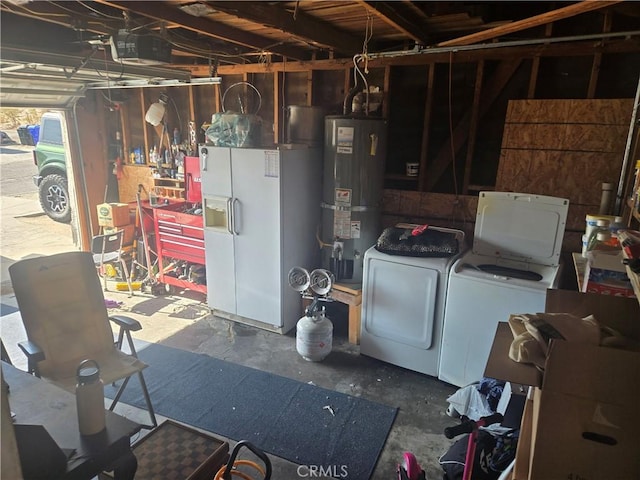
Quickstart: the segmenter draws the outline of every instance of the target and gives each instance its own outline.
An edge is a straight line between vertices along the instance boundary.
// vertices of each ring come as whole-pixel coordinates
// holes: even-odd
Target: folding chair
[[[128,285],[130,295],[134,295],[128,269],[126,262],[123,256],[122,246],[123,244],[124,230],[118,230],[114,233],[105,234],[94,236],[91,243],[91,251],[94,263],[100,275],[100,271],[105,269],[105,264],[114,262],[119,263],[122,269],[122,273]],[[107,292],[107,285],[106,281],[107,277],[106,272],[102,271],[103,285],[103,289]]]
[[[139,321],[120,315],[108,316],[104,298],[91,253],[87,252],[68,252],[54,255],[21,260],[10,266],[9,271],[17,301],[28,340],[18,345],[28,358],[28,371],[70,391],[75,391],[77,366],[85,359],[93,359],[98,363],[101,377],[105,385],[123,380],[109,408],[113,411],[132,376],[137,374],[151,420],[152,425],[144,428],[155,428],[157,423],[148,390],[142,372],[148,365],[138,359],[130,332],[142,329]],[[131,354],[125,353],[116,347],[110,321],[119,326],[118,347],[126,335]]]

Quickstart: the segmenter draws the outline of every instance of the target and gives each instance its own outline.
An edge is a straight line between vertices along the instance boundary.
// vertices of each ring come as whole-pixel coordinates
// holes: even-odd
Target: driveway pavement
[[[19,363],[24,357],[17,348],[17,342],[26,338],[11,285],[8,267],[20,259],[78,250],[73,238],[72,225],[55,222],[44,214],[39,203],[37,190],[31,178],[35,171],[32,154],[33,146],[24,146],[19,144],[0,146],[0,307],[1,329],[0,333],[11,358]],[[206,305],[204,295],[188,291],[181,295],[159,297],[139,291],[131,298],[127,292],[116,291],[115,285],[110,280],[109,291],[105,293],[105,300],[109,302],[111,313],[121,313],[129,315],[141,322],[143,328],[136,337],[149,342],[157,342],[174,334],[210,312]]]
[[[3,145],[0,149],[0,274],[1,281],[0,293],[4,294],[10,292],[9,266],[16,261],[34,255],[52,254],[78,249],[74,244],[71,225],[53,221],[43,213],[38,198],[38,192],[31,178],[36,170],[33,163],[32,146],[24,146],[19,145]]]

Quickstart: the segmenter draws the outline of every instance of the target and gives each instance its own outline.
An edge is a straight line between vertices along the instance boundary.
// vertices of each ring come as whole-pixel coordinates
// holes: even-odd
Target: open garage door
[[[188,82],[191,76],[188,72],[149,65],[123,64],[106,58],[108,46],[102,43],[77,55],[54,52],[39,48],[19,47],[3,41],[0,50],[0,106],[5,107],[33,108],[63,111],[65,144],[67,149],[66,175],[72,214],[77,219],[72,222],[80,247],[87,247],[91,235],[89,203],[84,168],[88,160],[83,158],[88,154],[82,146],[88,139],[81,140],[80,128],[89,128],[76,107],[89,89],[107,89],[114,87],[152,85],[167,82]],[[3,39],[8,36],[3,31]]]
[[[190,73],[172,69],[143,65],[127,65],[102,58],[94,58],[91,52],[82,57],[29,49],[3,44],[0,50],[0,76],[1,80],[0,103],[3,107],[23,107],[61,109],[68,109],[90,88],[105,88],[116,85],[120,86],[128,84],[138,86],[142,83],[160,83],[168,81],[189,81]]]

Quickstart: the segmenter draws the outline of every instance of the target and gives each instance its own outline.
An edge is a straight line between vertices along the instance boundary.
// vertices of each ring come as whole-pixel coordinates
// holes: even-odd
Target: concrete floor
[[[112,289],[104,294],[106,299],[122,303],[110,312],[130,315],[142,323],[143,329],[134,335],[137,339],[166,345],[212,356],[344,393],[397,407],[399,411],[372,478],[378,480],[397,479],[395,470],[405,451],[413,452],[430,480],[443,478],[438,459],[452,443],[443,436],[443,429],[455,422],[444,413],[448,405],[445,399],[457,389],[430,377],[409,371],[360,355],[358,346],[347,343],[347,307],[336,303],[329,308],[328,313],[334,324],[333,352],[323,361],[318,363],[304,361],[295,349],[295,331],[282,335],[231,322],[211,315],[203,295],[188,291],[181,295],[155,297],[151,294],[138,292],[132,298],[125,292],[117,292]],[[14,261],[33,256],[75,250],[70,227],[53,222],[43,215],[30,177],[32,170],[31,148],[17,145],[0,149],[2,164],[0,245],[2,249],[0,262],[1,299],[0,334],[11,358],[18,367],[26,370],[26,360],[17,347],[17,342],[26,338],[16,306],[7,269]],[[295,464],[271,456],[274,467],[273,480],[290,480],[301,478]],[[119,413],[142,422],[149,420],[146,413],[131,407],[117,407]]]
[[[295,345],[295,331],[282,335],[233,322],[211,315],[203,295],[195,292],[186,292],[181,295],[159,296],[138,292],[131,298],[125,292],[107,291],[104,298],[121,303],[119,307],[110,309],[110,312],[130,315],[142,323],[143,329],[135,334],[135,338],[212,356],[304,382],[312,382],[321,387],[400,408],[372,478],[378,480],[397,479],[396,466],[406,450],[414,453],[429,479],[443,478],[438,460],[452,442],[442,434],[444,428],[456,423],[444,413],[448,405],[445,399],[457,389],[434,378],[406,370],[359,354],[359,347],[348,343],[346,306],[343,312],[340,304],[331,305],[328,312],[334,323],[333,351],[323,362],[307,362],[297,353]],[[24,359],[15,345],[24,336],[18,312],[2,316],[2,336],[10,356],[19,367],[25,368]],[[275,480],[290,480],[304,477],[298,473],[297,465],[272,456]],[[117,411],[128,417],[144,422],[149,421],[146,413],[130,407],[119,407]],[[1,303],[9,309],[16,304],[12,293],[5,291]],[[231,447],[236,443],[230,440]]]

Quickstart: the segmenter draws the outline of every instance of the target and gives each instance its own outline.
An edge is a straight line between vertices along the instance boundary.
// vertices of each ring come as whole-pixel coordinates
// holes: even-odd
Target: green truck
[[[62,132],[62,118],[60,114],[53,112],[47,112],[42,116],[40,124],[39,139],[33,152],[34,162],[37,168],[37,175],[33,176],[34,183],[38,187],[40,204],[47,215],[55,221],[68,224],[71,220],[71,214],[66,165],[66,152]]]

